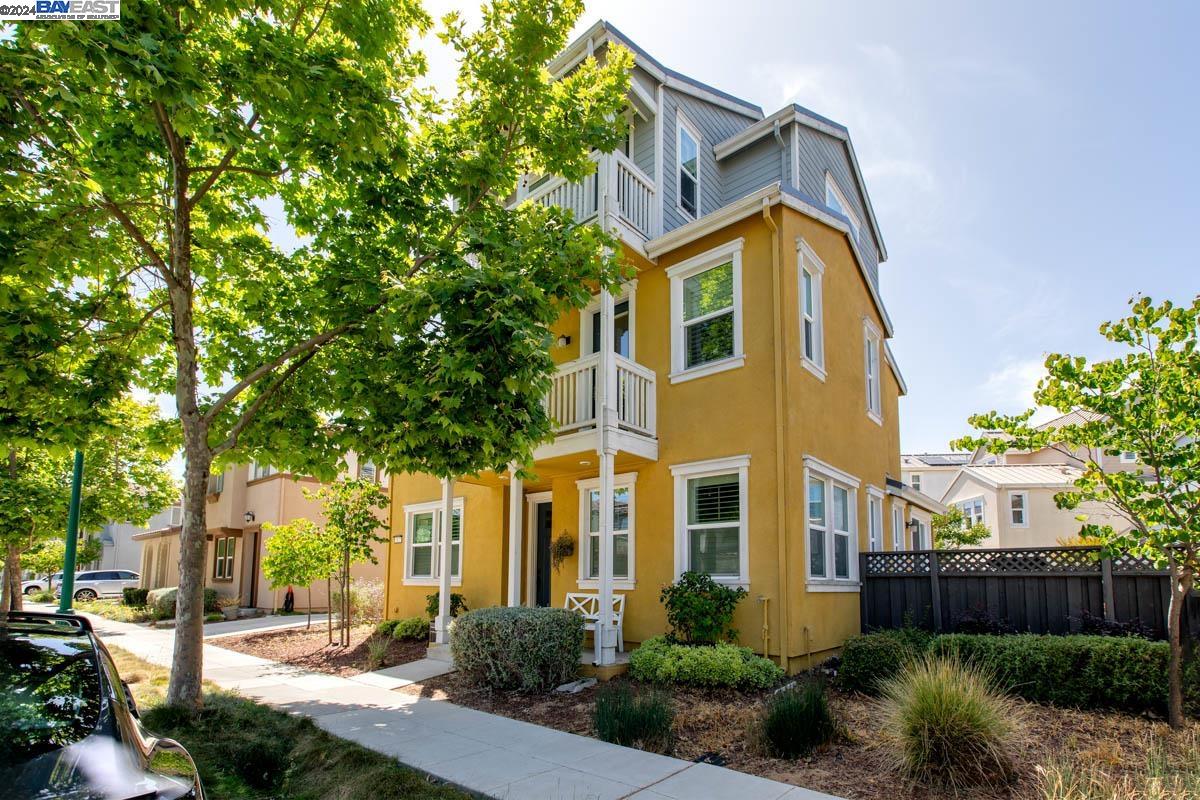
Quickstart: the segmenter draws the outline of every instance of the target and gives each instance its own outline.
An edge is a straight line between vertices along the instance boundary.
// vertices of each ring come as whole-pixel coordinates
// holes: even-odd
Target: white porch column
[[[509,532],[510,536],[508,558],[508,594],[507,601],[509,606],[521,606],[521,585],[522,540],[523,536],[522,525],[524,504],[523,499],[523,481],[518,477],[516,465],[510,465],[509,470],[510,485],[509,490]]]
[[[613,299],[610,291],[602,290],[600,303],[601,323],[600,362],[598,368],[597,400],[599,427],[598,455],[600,484],[599,491],[599,526],[598,601],[600,617],[596,625],[595,638],[596,664],[603,665],[615,663],[616,649],[615,631],[611,623],[611,612],[613,605],[613,486],[615,449],[611,443],[612,429],[616,424],[616,413],[613,401],[615,390],[615,368],[613,329]]]
[[[452,535],[454,503],[453,491],[454,487],[454,478],[442,479],[442,524],[439,566],[439,609],[436,624],[436,634],[435,639],[437,644],[448,644],[449,636],[452,584]]]

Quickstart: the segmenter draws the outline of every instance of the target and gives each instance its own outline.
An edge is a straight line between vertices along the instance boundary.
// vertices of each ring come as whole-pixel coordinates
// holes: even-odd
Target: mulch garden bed
[[[769,693],[674,688],[674,756],[688,760],[703,760],[764,777],[855,800],[892,800],[896,798],[947,798],[955,795],[905,783],[890,766],[888,750],[881,744],[880,717],[875,700],[862,695],[829,689],[829,698],[835,717],[844,728],[841,738],[806,758],[793,761],[764,756],[752,744],[751,732]],[[1000,792],[972,791],[969,797],[993,800],[1023,800],[1043,797],[1037,790],[1036,771],[1038,764],[1066,763],[1081,769],[1102,769],[1114,778],[1144,769],[1155,740],[1177,754],[1196,748],[1200,725],[1193,721],[1185,731],[1174,732],[1161,720],[1127,714],[1054,708],[1017,700],[1024,722],[1024,735],[1016,760],[1020,777],[1010,789]],[[585,736],[592,736],[592,714],[597,686],[574,695],[553,693],[537,696],[481,690],[456,672],[399,691],[446,699],[457,704]]]
[[[351,647],[345,648],[336,645],[338,631],[334,631],[335,644],[329,645],[327,628],[315,623],[311,629],[297,628],[227,637],[211,640],[210,644],[224,648],[312,670],[340,676],[355,675],[367,671],[368,651],[367,643],[374,635],[374,626],[357,626],[351,629]],[[428,645],[425,641],[399,641],[388,637],[388,651],[379,669],[411,662],[426,657]]]

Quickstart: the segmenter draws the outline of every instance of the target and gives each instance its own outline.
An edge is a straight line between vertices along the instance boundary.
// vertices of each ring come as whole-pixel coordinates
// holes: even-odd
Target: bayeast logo
[[[120,20],[120,0],[34,0],[13,3],[0,0],[0,20]]]

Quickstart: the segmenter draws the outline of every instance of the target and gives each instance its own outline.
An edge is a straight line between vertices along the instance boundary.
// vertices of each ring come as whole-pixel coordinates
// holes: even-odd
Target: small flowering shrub
[[[494,607],[466,612],[457,618],[451,629],[450,647],[458,672],[492,689],[543,692],[574,679],[579,667],[584,638],[584,620],[577,612],[552,608]]]

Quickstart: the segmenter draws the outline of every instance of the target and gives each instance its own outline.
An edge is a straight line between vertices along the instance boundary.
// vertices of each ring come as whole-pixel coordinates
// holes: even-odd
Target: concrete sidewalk
[[[445,701],[398,693],[362,675],[356,680],[309,671],[204,644],[204,677],[217,685],[288,712],[309,715],[321,728],[464,788],[489,797],[522,800],[614,800],[633,797],[642,800],[836,800],[832,796],[706,764],[697,764],[616,745],[454,705]],[[174,632],[107,620],[88,615],[103,640],[151,662],[169,667]]]

